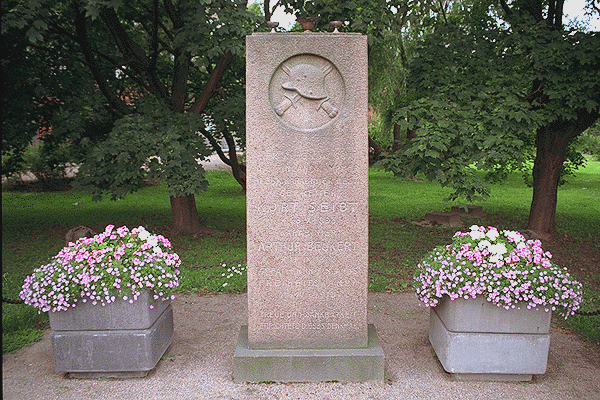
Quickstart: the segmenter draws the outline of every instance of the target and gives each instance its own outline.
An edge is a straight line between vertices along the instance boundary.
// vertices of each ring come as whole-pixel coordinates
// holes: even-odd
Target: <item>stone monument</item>
[[[384,355],[373,326],[367,325],[368,252],[367,36],[355,34],[305,32],[301,33],[256,33],[247,37],[246,103],[247,183],[248,325],[242,327],[234,358],[234,381],[354,381],[383,380]]]

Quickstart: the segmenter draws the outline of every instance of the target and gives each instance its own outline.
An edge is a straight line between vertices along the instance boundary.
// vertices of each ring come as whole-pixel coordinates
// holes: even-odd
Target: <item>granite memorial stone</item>
[[[374,328],[367,325],[368,218],[367,79],[367,38],[361,34],[305,33],[295,34],[256,33],[247,37],[247,122],[246,126],[247,162],[248,327],[242,327],[234,361],[234,381],[320,381],[335,380],[358,381],[383,379],[383,354]]]

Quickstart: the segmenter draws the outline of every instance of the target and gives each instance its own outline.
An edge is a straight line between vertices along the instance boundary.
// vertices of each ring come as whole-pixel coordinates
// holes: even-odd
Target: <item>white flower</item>
[[[490,229],[486,234],[486,235],[490,240],[494,241],[498,238],[499,234],[497,230],[494,230]]]
[[[512,239],[515,243],[519,243],[524,241],[524,238],[519,232],[506,230],[502,232],[507,238]]]
[[[155,247],[158,245],[158,241],[156,237],[152,236],[147,241],[147,242],[150,246]]]
[[[499,244],[489,245],[488,249],[495,257],[499,257],[506,253],[507,249],[504,243],[497,243]],[[491,261],[494,262],[496,261]]]
[[[488,240],[483,240],[479,242],[477,246],[481,249],[488,248],[492,245]]]
[[[160,254],[162,253],[162,249],[158,246],[154,246],[153,248],[153,252],[156,254]]]
[[[144,230],[140,232],[139,232],[138,236],[139,236],[141,240],[146,240],[150,235],[150,233],[148,231]]]
[[[477,240],[485,238],[485,234],[483,232],[479,231],[472,230],[469,234],[469,235],[473,240]]]
[[[479,226],[477,225],[472,225],[470,228],[471,231],[479,231]]]

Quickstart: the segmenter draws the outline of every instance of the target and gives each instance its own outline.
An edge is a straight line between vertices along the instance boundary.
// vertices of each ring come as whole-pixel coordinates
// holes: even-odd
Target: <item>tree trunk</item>
[[[557,198],[557,192],[568,143],[568,139],[554,130],[549,125],[538,129],[536,136],[536,156],[533,168],[533,194],[528,223],[528,229],[533,230],[541,239],[548,239],[557,234],[555,221]]]
[[[401,127],[397,124],[394,123],[393,126],[392,132],[393,138],[392,151],[395,152],[401,149],[401,145],[402,141],[401,136]],[[407,134],[407,138],[410,139],[408,136]]]
[[[555,216],[556,216],[557,192],[563,166],[569,143],[593,124],[598,118],[598,112],[589,113],[582,111],[575,120],[565,121],[559,120],[538,129],[536,133],[536,156],[533,169],[533,194],[528,223],[528,229],[532,230],[542,239],[548,239],[557,234]]]
[[[215,233],[219,231],[217,229],[209,228],[201,224],[195,202],[195,198],[193,194],[181,196],[174,196],[170,197],[173,223],[171,227],[171,235],[179,235],[180,233],[199,234]]]

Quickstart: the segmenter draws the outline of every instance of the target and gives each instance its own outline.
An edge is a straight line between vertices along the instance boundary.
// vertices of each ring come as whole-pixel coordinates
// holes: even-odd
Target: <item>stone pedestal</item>
[[[242,330],[234,361],[234,381],[315,381],[340,380],[357,381],[383,379],[383,355],[374,331],[367,328],[368,216],[367,80],[366,36],[358,34],[259,34],[247,36],[247,122],[246,126],[247,156],[248,327]]]
[[[51,336],[56,372],[68,372],[71,377],[80,378],[119,378],[142,377],[148,374],[156,365],[171,343],[174,335],[173,322],[173,312],[170,301],[152,301],[150,292],[143,292],[141,297],[132,304],[121,299],[105,306],[83,303],[74,308],[64,311],[50,313]],[[150,304],[155,306],[152,310]]]
[[[546,370],[550,339],[549,330],[551,313],[540,309],[527,309],[525,305],[520,308],[506,310],[482,299],[458,299],[451,301],[446,296],[437,307],[430,309],[430,321],[429,338],[437,357],[446,371],[452,374],[456,380],[530,381],[533,374],[544,374]]]
[[[381,380],[384,374],[384,366],[383,362],[384,354],[373,325],[369,325],[367,346],[363,348],[345,349],[251,349],[248,342],[247,326],[242,327],[235,352],[234,379],[239,382],[281,381],[292,382],[358,381]]]

